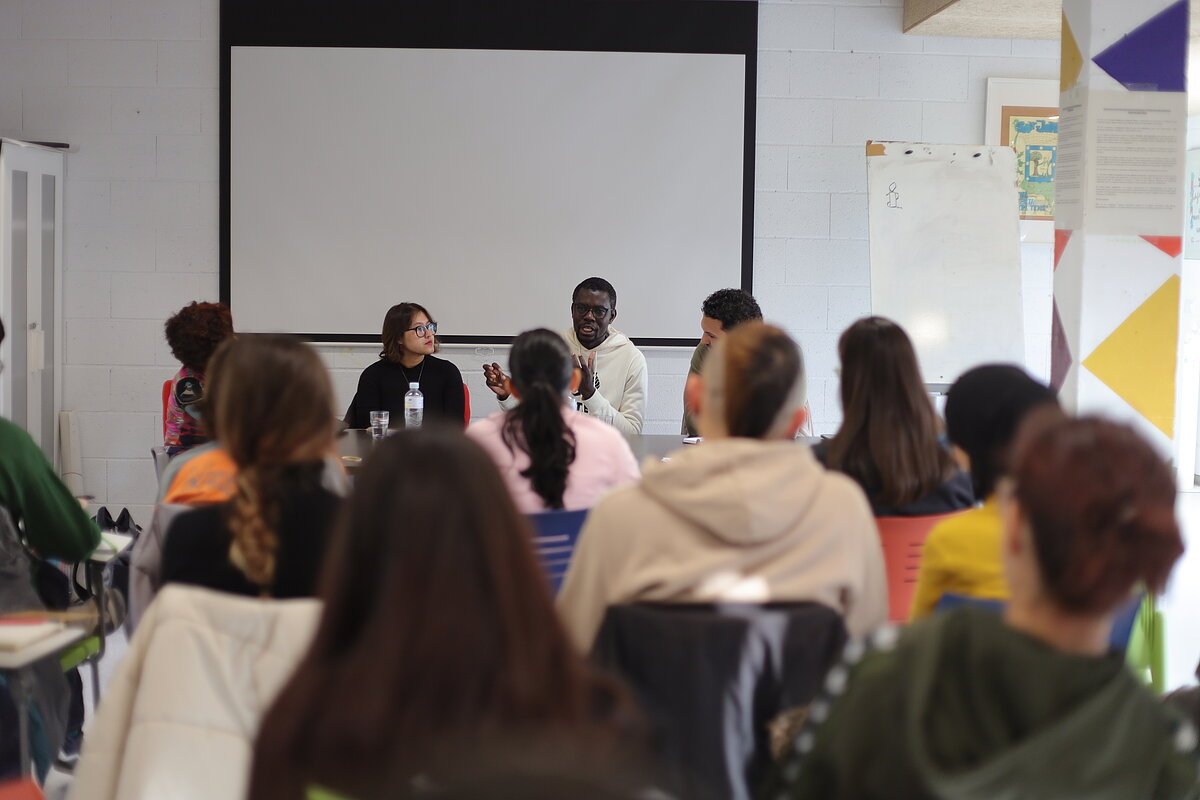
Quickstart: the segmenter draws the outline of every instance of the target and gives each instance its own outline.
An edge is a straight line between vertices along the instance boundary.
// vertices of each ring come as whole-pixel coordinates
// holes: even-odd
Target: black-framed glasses
[[[601,306],[593,306],[577,302],[572,304],[571,309],[573,314],[581,319],[590,313],[595,321],[599,321],[606,318],[611,310],[609,307]]]
[[[435,322],[428,322],[430,323],[418,325],[412,328],[406,329],[405,332],[411,331],[416,333],[417,336],[421,338],[425,337],[427,333],[431,333],[436,334],[439,325]]]

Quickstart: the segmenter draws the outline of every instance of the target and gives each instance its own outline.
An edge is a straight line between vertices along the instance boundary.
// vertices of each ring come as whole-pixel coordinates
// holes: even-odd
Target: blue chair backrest
[[[1112,649],[1123,652],[1127,649],[1139,610],[1145,598],[1145,592],[1139,592],[1119,608],[1115,616],[1109,642]],[[935,610],[938,614],[964,605],[972,605],[1001,613],[1006,605],[1002,600],[978,598],[952,593],[944,593],[936,605]]]
[[[553,593],[557,594],[567,571],[581,529],[588,512],[587,509],[570,511],[561,510],[544,512],[528,515],[534,529],[534,542],[535,548],[549,579]]]

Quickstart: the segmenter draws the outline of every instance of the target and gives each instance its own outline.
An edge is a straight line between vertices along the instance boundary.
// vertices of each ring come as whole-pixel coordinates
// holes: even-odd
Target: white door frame
[[[65,158],[62,150],[9,139],[0,139],[0,311],[6,327],[6,338],[0,346],[0,358],[6,367],[0,373],[0,415],[22,424],[54,463],[58,463],[58,413],[62,406],[62,376],[64,329],[62,307],[63,216],[65,185]],[[23,204],[13,193],[17,180],[13,173],[23,173],[26,190]],[[17,285],[14,258],[24,255],[23,280]],[[25,345],[23,354],[12,349],[21,342]],[[51,265],[46,249],[54,249]],[[49,289],[52,295],[46,298],[44,289]],[[47,265],[53,272],[45,276]],[[21,289],[22,298],[13,293]],[[24,315],[16,313],[24,306]],[[23,209],[22,220],[16,216]]]

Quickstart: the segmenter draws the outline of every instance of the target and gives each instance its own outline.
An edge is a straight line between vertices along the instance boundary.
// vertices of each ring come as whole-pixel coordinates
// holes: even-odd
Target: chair
[[[463,386],[464,400],[464,427],[469,426],[472,416],[471,411],[470,394],[468,386],[464,382]]]
[[[880,517],[876,520],[881,539],[888,585],[889,609],[889,620],[894,623],[902,623],[908,620],[918,577],[924,543],[930,531],[940,522],[963,512],[952,512],[947,514],[904,517]]]
[[[163,383],[161,398],[162,396],[162,424],[163,438],[165,442],[167,430],[167,414],[174,380],[168,380]]]
[[[41,792],[36,782],[30,778],[7,782],[0,785],[0,800],[43,800],[44,796]]]
[[[749,800],[761,788],[773,764],[769,726],[779,715],[810,704],[829,669],[841,653],[847,637],[840,614],[816,602],[755,604],[636,604],[609,606],[592,651],[593,662],[622,679],[634,693],[653,728],[665,774],[660,785],[669,794],[694,800]]]
[[[567,571],[581,529],[588,512],[587,509],[570,511],[560,510],[543,512],[528,516],[534,528],[534,544],[539,558],[548,576],[553,593],[557,594]]]

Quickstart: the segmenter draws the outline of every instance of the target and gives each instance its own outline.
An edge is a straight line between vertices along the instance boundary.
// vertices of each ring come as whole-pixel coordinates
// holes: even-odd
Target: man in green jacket
[[[719,338],[737,325],[750,320],[761,320],[763,316],[759,305],[751,294],[741,289],[720,289],[710,295],[703,301],[701,325],[703,335],[692,356],[689,367],[689,375],[700,373],[710,346]],[[694,421],[685,404],[682,429],[682,433],[688,436],[696,436],[697,432]]]
[[[99,532],[79,502],[62,482],[45,456],[25,430],[7,419],[0,418],[0,507],[8,512],[29,549],[38,557],[74,562],[84,560],[99,544]],[[55,663],[53,669],[37,674],[35,691],[48,745],[55,751],[62,740],[64,725],[76,728],[82,725],[82,688],[76,670],[70,677],[73,710],[67,711],[67,687]],[[0,780],[20,770],[15,710],[6,689],[0,688],[0,753]],[[29,588],[8,587],[16,597],[25,597]],[[4,325],[0,320],[0,344],[5,339]],[[7,588],[0,584],[0,596]]]

